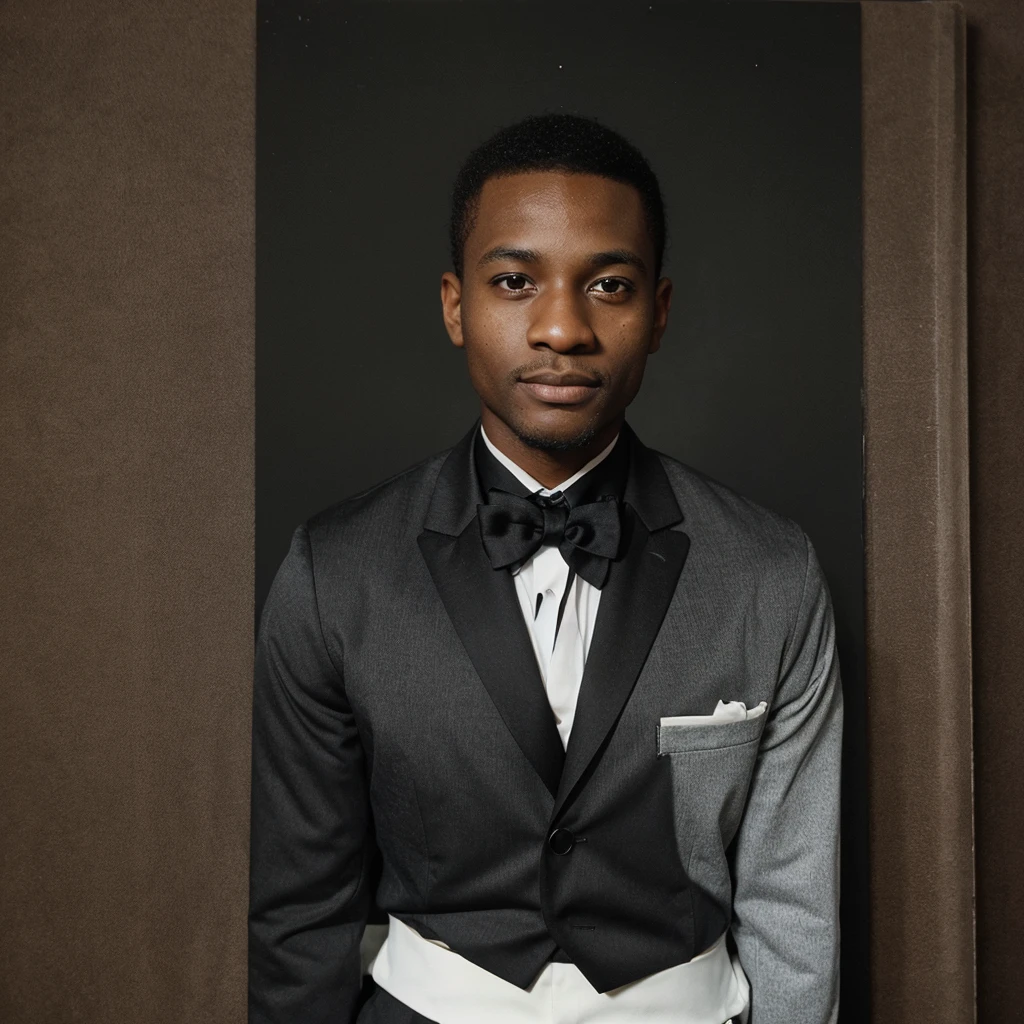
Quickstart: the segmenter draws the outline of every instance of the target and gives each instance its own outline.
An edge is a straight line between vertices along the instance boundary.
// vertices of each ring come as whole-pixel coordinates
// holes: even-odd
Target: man
[[[471,155],[455,183],[452,216],[453,270],[441,278],[442,311],[452,342],[464,349],[482,417],[455,447],[313,517],[297,529],[262,613],[254,691],[249,1016],[252,1024],[554,1022],[821,1024],[836,1020],[838,1001],[838,827],[841,697],[829,595],[811,544],[798,526],[640,442],[623,418],[668,322],[672,284],[660,275],[665,229],[659,185],[642,155],[617,134],[589,119],[549,114],[505,128]],[[364,988],[359,943],[374,899],[391,924]]]

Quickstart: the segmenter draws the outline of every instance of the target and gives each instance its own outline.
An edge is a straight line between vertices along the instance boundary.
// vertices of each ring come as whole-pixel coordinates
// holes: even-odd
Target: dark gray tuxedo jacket
[[[563,753],[508,569],[491,569],[480,539],[476,505],[484,500],[472,460],[477,424],[457,446],[317,515],[296,530],[262,613],[256,656],[253,721],[250,953],[251,1024],[335,1024],[356,1019],[360,984],[359,942],[372,903],[511,983],[526,988],[552,955],[570,958],[601,992],[693,958],[728,928],[752,988],[751,1024],[827,1024],[838,1006],[838,846],[841,698],[829,593],[811,545],[801,528],[679,462],[645,447],[627,425],[619,442],[630,446],[622,548],[603,590],[568,749]],[[710,715],[720,699],[769,704],[767,714],[735,723],[660,727],[662,716]]]

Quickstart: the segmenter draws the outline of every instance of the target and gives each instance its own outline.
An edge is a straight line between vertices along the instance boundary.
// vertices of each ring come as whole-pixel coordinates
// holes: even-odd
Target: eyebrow
[[[640,256],[628,250],[622,249],[615,249],[592,254],[588,259],[589,264],[596,268],[619,264],[631,266],[643,273],[646,273],[647,268]]]
[[[539,254],[533,250],[499,246],[486,251],[478,262],[478,267],[489,263],[504,260],[512,260],[521,262],[534,263],[539,262],[540,258]]]
[[[587,257],[587,262],[591,267],[598,268],[620,264],[631,266],[643,273],[647,270],[646,263],[636,254],[626,249],[614,249],[594,253]],[[480,257],[478,267],[503,260],[511,260],[528,263],[540,263],[540,255],[534,250],[499,246],[489,250]]]

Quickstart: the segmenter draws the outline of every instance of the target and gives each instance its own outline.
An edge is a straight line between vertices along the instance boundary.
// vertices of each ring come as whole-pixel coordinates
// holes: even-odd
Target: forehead
[[[489,178],[482,188],[472,229],[467,240],[467,256],[504,244],[541,251],[570,250],[593,251],[603,249],[626,248],[645,253],[653,249],[639,192],[633,186],[595,175],[547,171],[535,171]]]

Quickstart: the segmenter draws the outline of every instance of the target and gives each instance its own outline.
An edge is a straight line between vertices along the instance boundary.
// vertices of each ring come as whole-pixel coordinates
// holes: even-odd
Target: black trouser
[[[364,978],[361,996],[362,1004],[357,1019],[357,1024],[437,1024],[435,1022],[408,1007],[375,983],[368,974]]]

